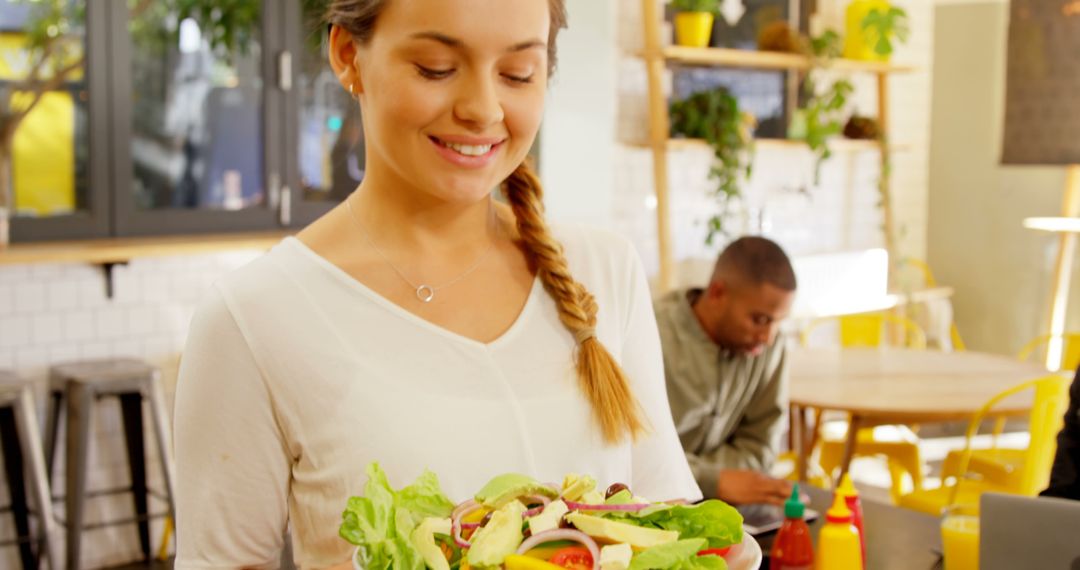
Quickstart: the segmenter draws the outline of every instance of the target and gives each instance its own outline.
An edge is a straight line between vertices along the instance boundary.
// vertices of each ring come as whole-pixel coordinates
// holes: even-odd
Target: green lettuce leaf
[[[680,539],[691,539],[702,538],[708,541],[708,548],[721,548],[741,542],[743,535],[743,518],[736,509],[719,500],[708,500],[695,505],[680,505],[651,507],[636,513],[605,513],[601,516],[644,527],[678,531]]]
[[[708,541],[708,548],[721,548],[741,542],[743,537],[743,518],[735,508],[719,500],[708,500],[695,505],[678,505],[671,508],[645,515],[641,520],[662,529],[678,531],[681,539],[703,538]]]
[[[414,517],[419,516],[414,522],[419,523],[422,519],[427,517],[446,518],[450,516],[455,505],[443,494],[436,475],[429,470],[425,470],[412,484],[400,490],[397,495],[399,507],[407,509]]]
[[[339,535],[348,542],[360,547],[365,567],[369,570],[424,570],[425,566],[421,555],[408,538],[419,521],[428,516],[448,517],[454,506],[442,492],[436,477],[429,472],[425,472],[411,485],[396,493],[390,485],[385,473],[377,463],[371,463],[366,470],[368,480],[364,490],[364,497],[351,497],[343,514]]]
[[[628,570],[727,570],[726,561],[720,556],[698,556],[698,552],[706,548],[707,541],[702,538],[680,540],[647,549],[633,556]]]

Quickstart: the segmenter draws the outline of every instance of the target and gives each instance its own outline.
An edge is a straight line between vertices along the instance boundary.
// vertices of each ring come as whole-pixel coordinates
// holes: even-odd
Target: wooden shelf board
[[[6,248],[0,248],[0,265],[48,263],[89,263],[93,264],[122,263],[135,258],[201,254],[250,249],[267,250],[287,236],[288,232],[276,231],[272,232],[151,237],[113,238],[90,240],[43,242],[10,245]]]
[[[803,70],[811,68],[813,64],[812,59],[803,55],[787,53],[723,48],[694,48],[678,46],[669,46],[662,49],[663,56],[668,62],[689,65],[698,65],[770,70]],[[838,71],[877,73],[903,73],[915,71],[915,66],[894,63],[843,59],[834,59],[820,63],[822,67]]]
[[[857,140],[838,137],[829,141],[830,149],[836,152],[876,151],[880,149],[880,144],[872,140]],[[765,138],[754,141],[757,148],[807,148],[806,142],[789,139],[777,139]],[[705,140],[701,139],[673,138],[667,140],[667,149],[672,150],[679,150],[705,148],[709,146]],[[649,142],[634,141],[626,144],[636,147],[650,148]],[[909,145],[889,145],[890,152],[894,152],[908,149]]]

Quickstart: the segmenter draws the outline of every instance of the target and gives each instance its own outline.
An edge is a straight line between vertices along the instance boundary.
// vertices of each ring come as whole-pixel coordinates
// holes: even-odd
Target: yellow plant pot
[[[886,0],[853,0],[847,7],[845,15],[845,32],[843,56],[849,59],[868,61],[888,61],[887,57],[878,54],[874,48],[877,41],[877,32],[863,30],[862,22],[871,11],[875,9],[886,13],[892,5]]]
[[[708,46],[714,22],[714,14],[707,12],[678,12],[674,17],[676,43],[681,46],[702,48]]]

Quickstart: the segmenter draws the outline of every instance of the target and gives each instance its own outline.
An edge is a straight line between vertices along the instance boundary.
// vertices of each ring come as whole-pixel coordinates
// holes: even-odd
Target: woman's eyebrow
[[[412,34],[412,39],[423,39],[435,41],[443,44],[449,47],[459,49],[464,47],[464,41],[435,31],[426,31]],[[511,46],[505,51],[510,52],[518,52],[536,48],[546,49],[547,43],[536,39],[518,43]]]

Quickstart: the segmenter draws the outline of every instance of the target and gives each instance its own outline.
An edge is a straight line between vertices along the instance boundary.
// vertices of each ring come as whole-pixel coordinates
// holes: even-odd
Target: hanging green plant
[[[838,33],[830,30],[810,40],[814,64],[804,80],[802,90],[803,106],[795,112],[789,127],[788,138],[805,141],[815,158],[813,180],[816,187],[820,182],[821,165],[833,155],[828,143],[830,138],[842,132],[845,122],[843,115],[847,103],[854,91],[854,85],[846,79],[836,79],[819,87],[818,80],[819,70],[830,60],[839,56],[842,51],[842,44]]]
[[[713,150],[714,160],[710,170],[710,179],[716,181],[716,185],[710,192],[720,206],[719,211],[707,221],[706,243],[710,245],[718,234],[726,234],[723,219],[732,200],[741,197],[740,184],[751,176],[754,149],[752,133],[756,125],[755,119],[750,113],[740,110],[738,101],[726,88],[721,87],[698,92],[685,99],[672,102],[670,107],[671,131],[673,137],[682,137],[704,139]]]

